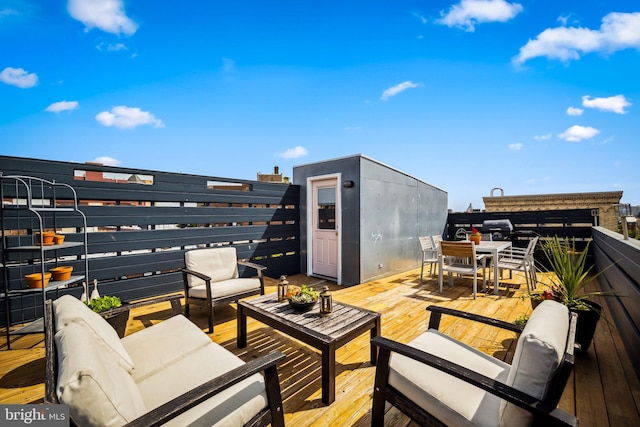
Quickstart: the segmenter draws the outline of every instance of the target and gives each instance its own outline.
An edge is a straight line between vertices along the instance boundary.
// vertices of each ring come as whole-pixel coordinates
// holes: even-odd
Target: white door
[[[312,188],[312,241],[312,268],[313,274],[324,276],[331,278],[337,278],[338,274],[338,235],[337,200],[337,179],[333,178],[317,181],[313,181]]]

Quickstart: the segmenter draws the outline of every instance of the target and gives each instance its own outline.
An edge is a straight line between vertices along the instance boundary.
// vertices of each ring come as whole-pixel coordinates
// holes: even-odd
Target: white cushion
[[[389,384],[427,411],[448,425],[462,426],[466,425],[495,426],[499,415],[500,399],[480,389],[429,366],[395,353],[391,355]],[[435,330],[429,330],[408,344],[408,345],[448,360],[501,382],[505,382],[510,369],[509,365],[478,350],[468,346]]]
[[[223,247],[219,248],[213,248],[190,250],[185,253],[185,265],[186,269],[195,271],[201,273],[210,277],[212,282],[216,282],[229,279],[233,279],[238,277],[236,250],[235,247]],[[192,275],[187,275],[188,285],[192,287],[206,283],[201,279]]]
[[[253,290],[259,291],[261,284],[259,278],[235,278],[237,279],[232,279],[215,282],[212,282],[210,286],[212,298],[217,298],[224,297]],[[189,290],[189,297],[196,298],[206,298],[206,284],[203,284],[191,287]]]
[[[560,363],[565,351],[569,327],[569,312],[566,306],[555,301],[545,300],[534,310],[518,340],[510,372],[506,384],[539,399],[543,398],[549,390],[550,382]],[[501,405],[500,426],[523,426],[531,424],[533,417],[528,411],[503,401]]]
[[[104,347],[95,340],[95,334],[79,323],[72,322],[67,324],[55,334],[55,344],[57,349],[59,369],[57,395],[60,402],[69,405],[70,415],[77,425],[106,426],[120,426],[135,419],[146,412],[143,400],[132,377],[116,360],[111,352],[104,351]]]
[[[190,356],[190,354],[212,343],[211,339],[189,320],[182,315],[176,315],[166,320],[127,336],[122,339],[122,344],[131,357],[136,367],[132,374],[133,378],[137,382],[141,381],[148,377],[156,374],[177,361]]]
[[[113,327],[104,319],[98,314],[94,312],[85,304],[78,299],[70,295],[64,295],[54,301],[53,304],[56,331],[60,331],[71,323],[76,323],[88,329],[92,334],[92,341],[98,340],[103,346],[121,365],[129,373],[133,371],[134,367],[133,361],[123,346],[117,333]]]
[[[133,337],[143,332],[154,331],[135,343],[141,347],[141,352],[133,352],[136,363],[135,375],[144,370],[144,375],[134,377],[146,406],[151,410],[204,383],[244,364],[242,360],[223,347],[213,342],[196,326],[181,316],[175,316],[173,324],[168,328],[157,328],[173,319],[171,319],[130,336]],[[263,377],[259,374],[255,374],[173,419],[167,425],[180,427],[188,425],[229,425],[240,426],[246,423],[263,409],[267,407],[267,399]],[[196,333],[208,341],[207,345],[201,346],[186,343]],[[187,339],[172,342],[178,329],[182,329]],[[165,364],[149,361],[146,365],[138,360],[137,356],[149,359],[163,359]],[[167,343],[171,343],[176,349],[167,349]],[[158,365],[153,369],[148,369],[152,363]],[[128,347],[134,342],[126,342]],[[171,355],[166,358],[165,351]],[[179,354],[182,349],[184,354]]]

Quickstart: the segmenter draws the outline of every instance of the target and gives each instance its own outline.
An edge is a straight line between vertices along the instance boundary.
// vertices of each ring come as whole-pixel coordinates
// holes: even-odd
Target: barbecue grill
[[[493,241],[501,241],[510,240],[513,230],[513,226],[509,219],[500,219],[498,220],[484,220],[481,229],[481,233],[486,234],[490,234]]]

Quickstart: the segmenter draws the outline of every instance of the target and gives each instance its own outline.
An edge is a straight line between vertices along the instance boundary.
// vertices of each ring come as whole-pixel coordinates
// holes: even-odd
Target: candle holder
[[[324,316],[332,314],[332,296],[329,288],[325,286],[319,296],[320,302],[320,314]]]
[[[285,275],[282,275],[277,285],[277,297],[279,302],[286,300],[286,296],[288,289],[289,283]]]

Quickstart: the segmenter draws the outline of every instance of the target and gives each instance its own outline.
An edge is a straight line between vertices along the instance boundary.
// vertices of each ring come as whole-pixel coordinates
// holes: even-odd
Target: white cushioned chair
[[[576,417],[556,408],[574,364],[573,355],[577,315],[569,313],[567,307],[555,301],[544,301],[535,309],[525,327],[456,310],[433,306],[426,308],[431,311],[429,330],[408,344],[402,344],[377,336],[371,343],[379,348],[373,399],[372,426],[384,426],[385,400],[397,407],[420,425],[483,426],[578,425]],[[453,315],[520,333],[511,365],[444,335],[438,331],[442,314]]]
[[[93,312],[72,295],[65,295],[54,301],[48,300],[45,307],[46,354],[45,403],[68,404],[72,424],[82,426],[146,426],[158,425],[177,426],[196,425],[219,426],[267,425],[284,426],[282,405],[276,365],[285,358],[281,353],[275,352],[246,363],[211,339],[184,316],[178,315],[120,339],[114,329],[99,315]]]
[[[213,333],[214,325],[214,307],[230,303],[249,296],[260,294],[264,295],[264,282],[263,271],[266,267],[250,262],[237,260],[235,247],[222,247],[191,250],[185,253],[185,266],[183,270],[183,277],[185,297],[185,316],[190,317],[189,305],[193,304],[207,307],[208,315],[209,333]],[[238,272],[238,265],[255,269],[258,277],[240,278]]]

